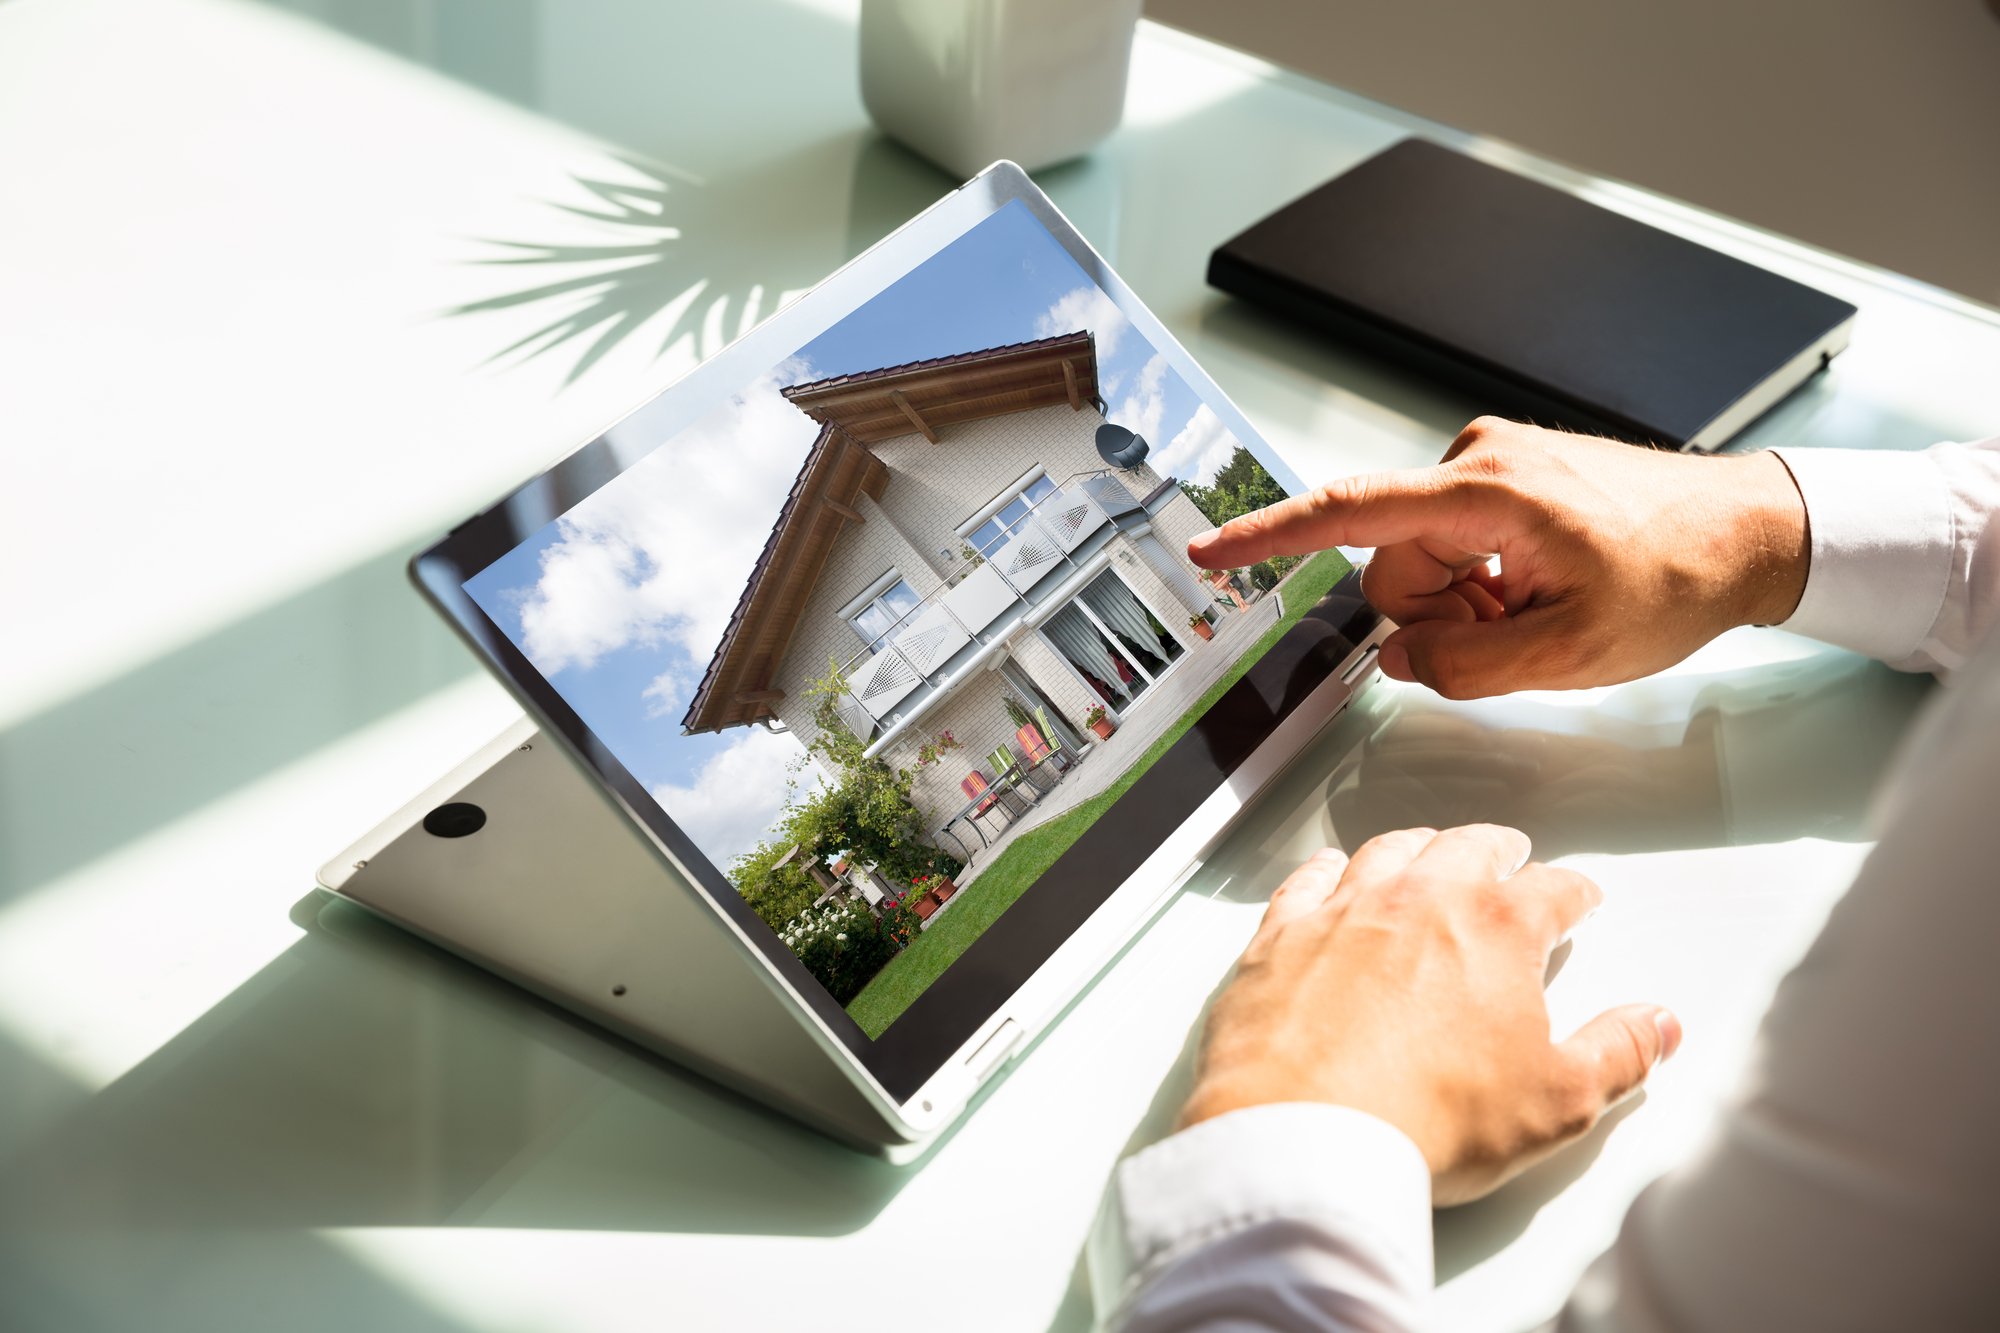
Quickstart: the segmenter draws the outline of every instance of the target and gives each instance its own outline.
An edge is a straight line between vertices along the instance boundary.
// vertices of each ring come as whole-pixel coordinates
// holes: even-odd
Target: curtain
[[[1160,638],[1143,606],[1124,583],[1113,574],[1107,574],[1096,579],[1082,591],[1081,598],[1114,632],[1130,639],[1135,646],[1148,651],[1157,659],[1164,659],[1166,655],[1160,645]]]
[[[1130,692],[1122,682],[1118,664],[1096,629],[1083,614],[1073,606],[1066,606],[1044,623],[1043,630],[1073,664],[1096,677],[1121,697],[1130,698]]]

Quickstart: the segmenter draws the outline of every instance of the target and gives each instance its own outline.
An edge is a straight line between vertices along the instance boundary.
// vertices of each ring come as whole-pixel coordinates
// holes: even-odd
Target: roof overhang
[[[1078,410],[1099,400],[1093,335],[1087,330],[1045,339],[797,385],[782,391],[789,401],[823,425],[836,427],[863,444],[919,433],[936,444],[942,430],[953,425],[1000,415],[1065,404]]]
[[[717,731],[774,716],[783,694],[770,686],[830,552],[846,524],[865,521],[856,503],[862,494],[878,500],[889,482],[888,468],[868,450],[840,430],[823,428],[798,476],[682,723],[689,733]]]

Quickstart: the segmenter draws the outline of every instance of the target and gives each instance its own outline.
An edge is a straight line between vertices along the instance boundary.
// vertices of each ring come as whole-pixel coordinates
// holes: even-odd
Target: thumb
[[[1532,608],[1516,615],[1489,621],[1423,621],[1403,626],[1384,640],[1378,660],[1383,671],[1396,680],[1415,681],[1450,699],[1473,699],[1533,688],[1559,688],[1572,683],[1566,675],[1568,620],[1550,608]]]
[[[1588,1096],[1594,1113],[1614,1105],[1639,1088],[1654,1067],[1677,1050],[1683,1037],[1679,1020],[1668,1010],[1655,1005],[1639,1004],[1618,1007],[1599,1015],[1558,1046],[1560,1057],[1576,1071],[1577,1086]]]

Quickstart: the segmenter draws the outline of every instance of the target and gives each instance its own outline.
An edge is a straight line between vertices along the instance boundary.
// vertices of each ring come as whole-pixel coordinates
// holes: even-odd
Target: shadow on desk
[[[836,1236],[865,1226],[911,1173],[838,1145],[777,1118],[759,1106],[655,1058],[344,903],[331,930],[312,922],[305,937],[139,1066],[84,1104],[0,1176],[0,1210],[45,1227],[236,1229],[452,1226]]]

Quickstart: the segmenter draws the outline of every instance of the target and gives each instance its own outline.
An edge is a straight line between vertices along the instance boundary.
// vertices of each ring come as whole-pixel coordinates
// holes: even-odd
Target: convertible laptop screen
[[[1088,874],[1095,903],[1123,877],[1114,865],[1065,866],[1066,854],[1250,666],[1349,571],[1336,552],[1211,575],[1186,558],[1194,534],[1285,494],[1277,481],[1026,207],[1010,202],[833,325],[466,580],[463,589],[717,871],[775,948],[789,954],[853,1026],[846,1039],[862,1051],[894,1027],[1040,881]],[[1134,844],[1125,874],[1151,849]]]

